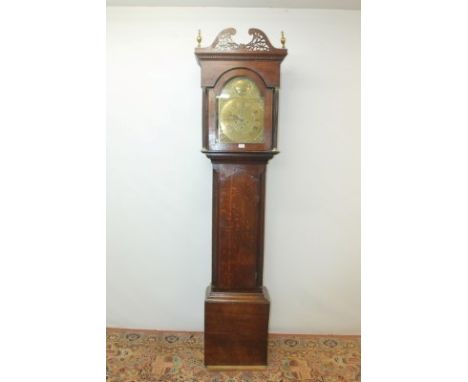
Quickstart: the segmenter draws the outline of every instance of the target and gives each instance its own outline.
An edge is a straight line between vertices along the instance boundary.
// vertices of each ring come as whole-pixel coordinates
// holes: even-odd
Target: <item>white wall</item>
[[[280,153],[268,165],[267,188],[264,281],[271,294],[270,332],[285,332],[355,334],[360,332],[360,102],[360,11],[284,9],[174,8],[108,7],[107,48],[108,72],[107,225],[107,322],[109,326],[183,330],[202,330],[204,291],[210,280],[211,258],[211,163],[201,152],[201,104],[200,71],[193,53],[197,29],[202,29],[205,45],[209,45],[220,30],[232,26],[238,30],[237,42],[249,42],[248,27],[256,27],[265,31],[275,45],[279,46],[279,32],[285,30],[289,53],[282,65],[282,86],[280,95],[279,144]]]

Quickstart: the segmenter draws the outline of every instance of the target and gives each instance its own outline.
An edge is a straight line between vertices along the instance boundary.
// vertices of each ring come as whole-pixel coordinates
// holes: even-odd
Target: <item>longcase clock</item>
[[[230,28],[221,31],[209,48],[195,48],[195,54],[201,69],[201,83],[203,94],[202,116],[203,140],[203,152],[213,163],[212,280],[206,291],[205,308],[205,365],[211,368],[248,367],[261,367],[267,365],[267,344],[270,301],[267,289],[263,284],[265,181],[267,163],[277,152],[278,93],[280,82],[280,64],[287,54],[282,38],[283,49],[274,48],[264,32],[253,28],[249,30],[252,40],[246,44],[237,44],[232,37],[237,30]]]

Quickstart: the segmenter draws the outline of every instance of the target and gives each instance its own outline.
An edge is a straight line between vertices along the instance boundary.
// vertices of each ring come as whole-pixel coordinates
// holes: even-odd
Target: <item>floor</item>
[[[258,371],[244,370],[215,372],[206,370],[203,363],[203,332],[174,332],[107,328],[107,382],[236,382],[255,382],[259,381],[274,382],[300,381],[315,382],[343,382],[360,381],[360,336],[303,335],[269,334],[269,366],[264,370]]]

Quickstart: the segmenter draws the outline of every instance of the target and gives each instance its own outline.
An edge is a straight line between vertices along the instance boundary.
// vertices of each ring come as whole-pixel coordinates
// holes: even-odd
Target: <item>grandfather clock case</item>
[[[209,48],[200,48],[201,35],[198,36],[199,47],[195,49],[196,58],[201,68],[203,152],[211,161],[213,166],[212,225],[212,280],[206,291],[205,306],[204,358],[206,366],[213,369],[266,367],[267,363],[268,331],[270,300],[267,289],[263,284],[265,187],[267,162],[278,153],[277,146],[278,95],[280,83],[280,66],[287,53],[282,36],[283,49],[274,48],[263,31],[252,28],[248,31],[252,38],[248,44],[238,44],[232,39],[237,30],[230,28],[221,31]]]

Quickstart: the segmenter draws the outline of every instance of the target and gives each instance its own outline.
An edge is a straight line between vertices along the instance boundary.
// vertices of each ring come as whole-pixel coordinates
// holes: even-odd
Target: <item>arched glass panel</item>
[[[218,138],[220,143],[264,143],[264,100],[255,82],[246,77],[236,77],[225,84],[218,98]]]

